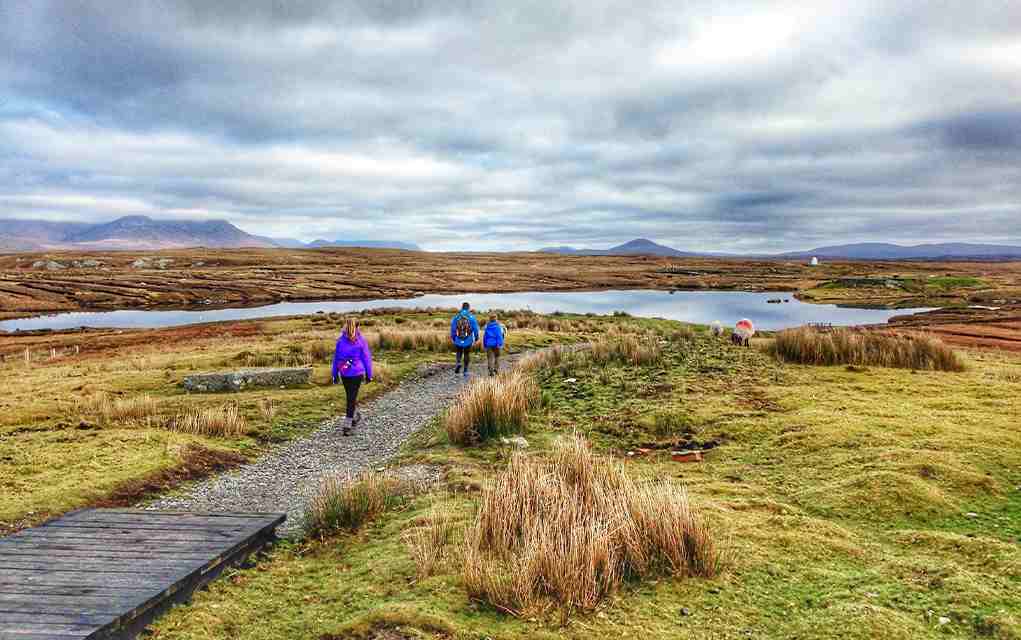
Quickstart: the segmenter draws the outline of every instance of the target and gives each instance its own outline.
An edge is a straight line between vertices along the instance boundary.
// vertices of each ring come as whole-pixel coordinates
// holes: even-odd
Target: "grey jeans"
[[[501,352],[501,347],[488,347],[486,351],[488,370],[491,375],[499,372],[499,360]]]

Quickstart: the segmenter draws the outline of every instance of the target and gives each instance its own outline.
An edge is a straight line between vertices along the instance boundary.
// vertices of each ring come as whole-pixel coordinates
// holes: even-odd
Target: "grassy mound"
[[[915,475],[886,470],[865,472],[808,490],[800,496],[802,504],[811,509],[862,518],[887,520],[908,517],[916,519],[946,516],[958,510],[957,503],[933,483]]]

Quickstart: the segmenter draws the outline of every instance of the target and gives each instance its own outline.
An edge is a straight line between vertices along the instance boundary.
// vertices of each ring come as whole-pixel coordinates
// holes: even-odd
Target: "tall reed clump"
[[[657,364],[662,360],[663,355],[658,336],[651,334],[636,335],[632,334],[624,334],[601,339],[592,344],[589,354],[593,363],[600,364],[607,364],[615,362],[627,365],[643,366]]]
[[[822,331],[807,327],[780,331],[767,349],[771,354],[783,361],[813,365],[839,365],[874,366],[922,370],[963,371],[966,367],[958,354],[935,337],[920,335],[901,335],[887,332],[840,329]]]
[[[540,398],[539,388],[535,381],[525,373],[516,370],[499,376],[477,379],[462,391],[444,416],[443,426],[450,441],[460,445],[474,444],[493,437],[522,432],[526,423],[528,411],[538,406]]]
[[[474,521],[467,526],[460,557],[462,578],[471,597],[488,602],[502,610],[517,614],[557,606],[565,618],[574,610],[590,611],[627,581],[663,575],[713,577],[720,570],[720,551],[714,534],[696,507],[689,502],[686,492],[666,481],[640,483],[633,480],[619,463],[593,455],[584,439],[576,436],[557,441],[550,459],[542,460],[515,453],[506,469],[484,487]]]
[[[324,479],[318,493],[312,497],[305,510],[305,528],[309,535],[323,537],[342,531],[355,531],[390,508],[403,504],[410,492],[406,483],[391,475],[368,472],[354,478],[349,477],[329,476]]]

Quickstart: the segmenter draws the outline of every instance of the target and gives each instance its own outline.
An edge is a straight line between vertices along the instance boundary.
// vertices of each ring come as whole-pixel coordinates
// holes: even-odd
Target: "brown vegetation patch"
[[[252,306],[282,301],[411,297],[419,293],[451,293],[450,282],[463,292],[574,291],[609,289],[694,289],[804,291],[824,282],[850,277],[925,279],[932,275],[980,278],[989,286],[981,294],[994,300],[1014,292],[1021,277],[1020,263],[934,262],[827,262],[814,268],[801,261],[635,256],[572,256],[532,253],[434,253],[353,249],[307,250],[277,249],[195,249],[117,252],[64,252],[0,256],[0,313],[37,312],[95,309]],[[55,272],[30,268],[31,263],[42,258],[67,262],[91,258],[103,260],[105,270],[99,279],[93,269],[70,269]],[[965,301],[977,294],[971,287],[940,292],[950,300]],[[167,259],[166,268],[139,269],[131,266],[140,257],[154,263]],[[882,289],[878,293],[911,298],[908,291]]]
[[[235,452],[211,449],[195,444],[190,444],[183,450],[180,463],[173,467],[153,472],[141,478],[125,481],[110,491],[107,495],[92,501],[89,506],[99,508],[125,507],[132,506],[144,499],[172,489],[186,482],[203,479],[212,475],[236,468],[247,462],[247,458]]]
[[[123,330],[105,329],[87,329],[56,332],[45,331],[10,334],[0,334],[0,360],[22,359],[27,348],[33,355],[33,362],[45,359],[52,349],[63,360],[70,355],[80,359],[108,356],[110,352],[117,352],[135,347],[151,347],[154,343],[166,347],[173,345],[258,336],[262,331],[261,320],[244,321],[154,329]]]
[[[858,331],[850,329],[819,330],[807,327],[780,331],[766,349],[779,360],[803,364],[829,366],[837,365],[876,366],[922,370],[963,371],[965,367],[958,354],[937,339],[931,336],[872,331]]]
[[[586,441],[577,436],[556,441],[549,462],[515,453],[506,469],[484,488],[475,520],[467,527],[461,553],[462,577],[470,595],[508,613],[518,614],[556,608],[564,619],[574,610],[589,611],[627,582],[662,575],[713,577],[720,569],[720,551],[714,534],[683,489],[665,481],[641,484],[630,477],[621,464],[592,453]]]

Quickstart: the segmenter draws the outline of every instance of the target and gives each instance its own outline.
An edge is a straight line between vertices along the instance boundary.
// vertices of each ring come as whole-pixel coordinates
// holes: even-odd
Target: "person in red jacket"
[[[358,328],[357,320],[353,317],[349,317],[337,342],[332,367],[332,380],[334,384],[342,381],[346,397],[346,411],[343,428],[343,435],[350,435],[352,428],[359,424],[361,416],[357,409],[357,398],[362,381],[371,382],[373,377],[372,362],[372,355],[367,343]]]

